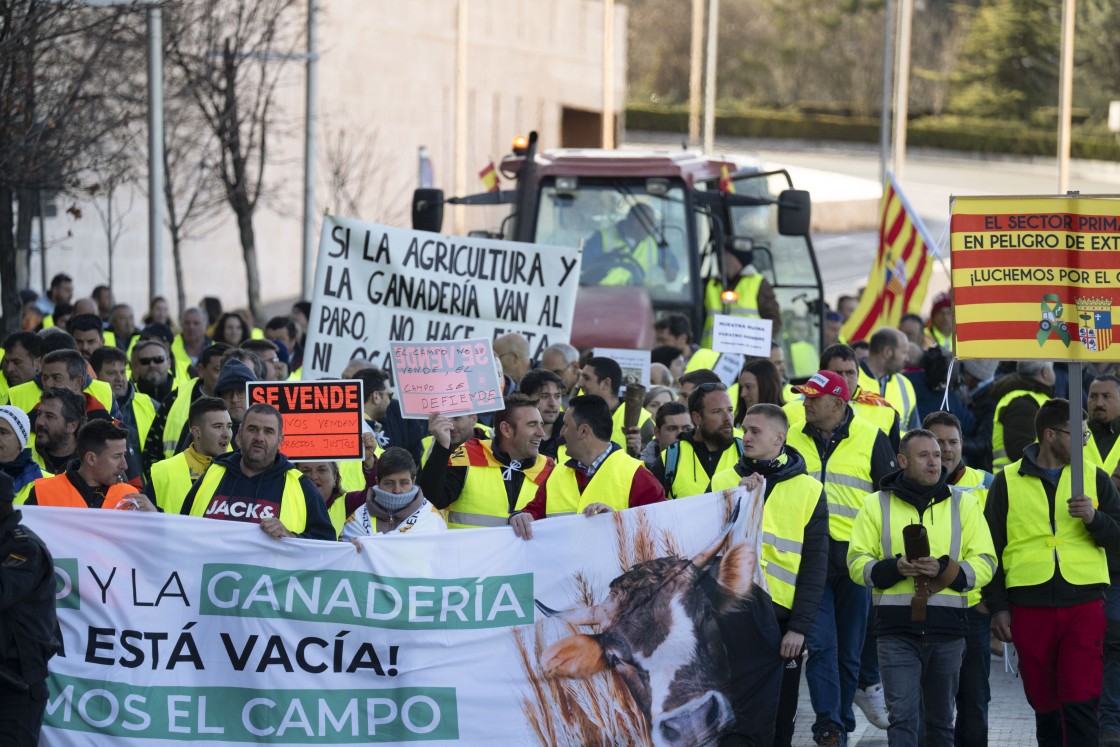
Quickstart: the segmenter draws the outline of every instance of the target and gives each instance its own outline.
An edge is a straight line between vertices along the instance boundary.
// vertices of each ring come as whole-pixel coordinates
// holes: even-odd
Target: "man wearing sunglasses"
[[[1001,641],[1016,644],[1025,694],[1035,713],[1038,744],[1094,745],[1115,743],[1107,738],[1120,735],[1098,734],[1097,705],[1102,692],[1103,646],[1107,626],[1103,601],[1110,582],[1107,553],[1120,550],[1120,497],[1108,474],[1086,460],[1082,495],[1072,496],[1070,467],[1073,436],[1087,441],[1088,431],[1084,422],[1070,423],[1068,400],[1055,398],[1043,402],[1035,416],[1034,428],[1039,440],[1023,449],[1023,458],[1006,466],[994,479],[984,508],[999,562],[991,582],[983,590],[983,599],[992,615],[991,633]]]
[[[174,387],[174,380],[170,374],[170,354],[163,344],[153,338],[137,342],[131,353],[131,370],[133,382],[139,392],[147,395],[157,402],[163,402]]]

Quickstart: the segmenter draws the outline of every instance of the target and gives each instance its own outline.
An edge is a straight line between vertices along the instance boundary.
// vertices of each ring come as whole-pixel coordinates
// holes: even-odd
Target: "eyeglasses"
[[[140,357],[137,359],[140,364],[144,365],[163,364],[167,359],[163,356],[158,356],[154,357],[147,358],[143,357]]]
[[[1091,432],[1087,430],[1081,433],[1084,442],[1088,442],[1091,436]],[[1071,431],[1057,428],[1053,428],[1049,430],[1051,430],[1069,435],[1071,435]]]

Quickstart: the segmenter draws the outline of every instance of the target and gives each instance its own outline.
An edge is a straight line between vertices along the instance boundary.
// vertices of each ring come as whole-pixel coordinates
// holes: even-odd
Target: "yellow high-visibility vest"
[[[634,475],[642,466],[641,461],[630,456],[622,449],[612,452],[603,462],[580,494],[574,468],[559,464],[553,471],[546,482],[547,496],[546,515],[551,516],[579,513],[592,503],[602,503],[617,511],[628,508],[630,492]]]

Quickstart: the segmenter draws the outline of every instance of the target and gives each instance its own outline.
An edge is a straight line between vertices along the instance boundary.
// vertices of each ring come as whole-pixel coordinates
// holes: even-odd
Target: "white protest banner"
[[[400,229],[341,217],[325,216],[321,235],[314,293],[302,379],[338,376],[352,358],[366,358],[388,371],[390,367],[390,341],[413,342],[455,341],[484,337],[492,340],[508,331],[522,333],[530,342],[530,357],[536,359],[551,344],[568,341],[580,273],[580,249],[557,247]]]
[[[434,411],[450,417],[466,414],[497,411],[504,408],[503,383],[498,374],[497,364],[489,339],[481,338],[459,342],[423,343],[391,342],[392,366],[403,418],[426,419]]]
[[[597,357],[606,357],[616,361],[622,369],[623,377],[622,386],[629,384],[640,384],[648,388],[650,384],[651,352],[647,350],[604,348],[594,348],[593,355]]]
[[[55,556],[58,614],[66,652],[52,659],[42,745],[54,747],[280,744],[306,745],[426,742],[469,745],[650,744],[650,729],[687,727],[682,744],[706,743],[728,728],[762,730],[775,707],[781,674],[780,635],[767,592],[756,585],[762,496],[741,488],[609,514],[561,516],[535,522],[532,541],[517,539],[509,527],[385,535],[364,540],[361,554],[350,544],[297,539],[273,540],[251,524],[136,512],[28,507],[23,522],[42,537]],[[652,654],[627,660],[628,672],[619,678],[607,669],[619,660],[612,649],[584,655],[591,668],[574,667],[570,653],[600,640],[589,633]],[[674,654],[688,637],[695,637],[692,659]],[[673,640],[674,652],[655,653],[664,640]]]
[[[753,318],[716,314],[714,318],[712,350],[723,353],[734,353],[752,356],[769,357],[771,351],[772,321],[767,319]]]

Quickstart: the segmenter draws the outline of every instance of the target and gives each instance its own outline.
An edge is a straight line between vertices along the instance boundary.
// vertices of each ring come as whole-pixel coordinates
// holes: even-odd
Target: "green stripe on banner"
[[[78,561],[74,558],[54,558],[54,569],[56,580],[56,609],[80,609],[79,582],[80,578]]]
[[[55,675],[51,675],[44,727],[140,740],[161,739],[180,741],[216,740],[225,743],[270,743],[363,744],[389,742],[456,740],[459,735],[456,694],[454,688],[418,688],[331,690],[287,690],[222,687],[160,687],[138,688],[128,684]]]
[[[361,572],[331,571],[296,571],[241,564],[204,564],[200,614],[252,618],[279,618],[381,628],[417,630],[455,630],[509,627],[533,623],[533,574],[454,579],[392,578]]]

